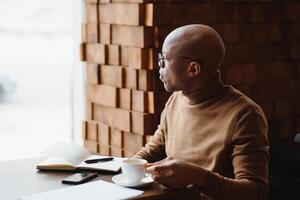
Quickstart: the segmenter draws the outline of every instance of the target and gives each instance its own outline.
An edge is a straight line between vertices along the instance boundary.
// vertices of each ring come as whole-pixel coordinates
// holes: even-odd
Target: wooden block
[[[97,122],[93,121],[88,121],[87,124],[87,140],[97,142],[98,140],[98,126]]]
[[[147,91],[147,112],[150,113],[161,113],[165,106],[165,104],[171,95],[171,93],[165,92],[153,92],[149,91],[148,93]]]
[[[112,30],[111,30],[112,28],[110,24],[99,24],[99,33],[100,43],[105,44],[111,44],[111,40],[112,36],[111,37]]]
[[[137,90],[132,90],[132,110],[142,112],[146,112],[148,111],[147,107],[148,103],[147,93],[143,91]]]
[[[257,42],[269,42],[270,38],[270,28],[269,24],[255,24],[254,27],[254,41]]]
[[[85,140],[84,143],[85,148],[92,153],[96,153],[100,152],[98,150],[98,143],[94,141],[91,141]]]
[[[111,156],[118,157],[123,157],[124,155],[123,149],[118,147],[110,146],[111,154]]]
[[[88,99],[94,103],[105,106],[112,107],[117,107],[118,105],[118,100],[119,100],[117,88],[111,86],[105,85],[88,84],[87,91]]]
[[[278,124],[278,128],[277,130],[280,138],[290,138],[294,136],[296,129],[296,120],[293,118],[287,118],[289,119],[284,119],[279,121]]]
[[[158,53],[157,49],[147,48],[140,48],[123,46],[122,48],[121,46],[121,65],[123,66],[127,66],[131,68],[140,69],[149,69],[158,68],[157,61],[158,63],[157,57]]]
[[[148,91],[153,90],[153,70],[139,70],[138,73],[139,80],[138,84],[138,88],[139,90]]]
[[[107,156],[111,155],[110,150],[110,146],[106,145],[101,145],[103,144],[99,145],[99,153],[102,155],[106,155]]]
[[[87,120],[93,120],[94,117],[93,112],[94,114],[93,109],[94,111],[93,107],[93,103],[92,102],[87,100]]]
[[[198,23],[207,24],[215,23],[219,20],[217,18],[216,7],[214,4],[198,3],[190,3],[186,4],[172,4],[171,7],[171,11],[172,15],[171,20],[171,24],[177,25],[181,25],[194,23]]]
[[[98,27],[97,23],[87,23],[86,26],[87,30],[86,35],[87,33],[87,42],[90,43],[97,43],[98,41]]]
[[[136,153],[143,147],[144,143],[144,137],[141,135],[136,134],[132,133],[124,132],[124,149],[129,150],[131,152]]]
[[[162,45],[166,37],[170,32],[176,28],[178,27],[174,26],[161,26],[159,27],[155,26],[153,32],[154,32],[154,36],[155,40],[154,41],[154,45],[152,45],[156,48],[161,49],[162,47]]]
[[[81,25],[81,41],[82,43],[86,43],[87,41],[87,26],[86,28],[87,25],[83,23]]]
[[[229,43],[237,43],[239,42],[240,30],[239,24],[223,24],[221,29],[221,33],[219,30],[219,33],[224,42]]]
[[[138,73],[138,88],[139,90],[148,91],[164,91],[164,89],[163,84],[159,78],[159,71],[155,69],[153,70],[139,70]]]
[[[118,3],[115,3],[111,4],[100,4],[99,7],[100,10],[99,15],[99,21],[100,23],[109,24],[130,25],[142,25],[144,24],[145,16],[145,11],[144,4],[130,4]]]
[[[120,108],[127,109],[125,110],[130,110],[131,108],[131,100],[132,96],[131,94],[131,90],[126,88],[120,88],[119,91],[119,99],[120,97],[119,102]]]
[[[136,154],[130,151],[125,149],[123,149],[125,159],[126,158],[130,158]]]
[[[86,3],[98,3],[99,0],[85,0]]]
[[[99,64],[105,64],[106,62],[107,48],[102,44],[96,44],[88,43],[86,44],[87,58],[87,62]]]
[[[108,64],[113,65],[119,65],[120,63],[120,46],[118,45],[108,45]]]
[[[113,116],[112,127],[114,127],[120,130],[130,132],[131,130],[131,116],[130,111],[129,111],[122,109],[113,109]]]
[[[98,7],[97,3],[87,3],[86,6],[86,21],[89,23],[98,23]]]
[[[140,47],[152,47],[153,45],[153,27],[135,26],[114,25],[112,25],[112,44],[118,44],[127,46]]]
[[[122,148],[123,146],[123,132],[115,128],[111,128],[110,137],[110,143],[112,146]]]
[[[98,141],[100,145],[108,145],[106,146],[110,145],[110,127],[107,125],[102,123],[98,123]]]
[[[82,129],[82,139],[85,140],[87,139],[87,121],[82,121],[82,127],[81,125]]]
[[[87,82],[90,83],[94,84],[98,84],[100,83],[99,78],[99,68],[98,64],[91,63],[87,63]]]
[[[161,25],[167,25],[171,24],[171,16],[172,18],[171,11],[171,4],[167,3],[157,3],[153,4],[145,4],[145,24],[146,26]]]
[[[274,116],[275,110],[273,104],[274,103],[270,101],[268,102],[259,102],[259,104],[261,107],[268,120],[272,119]]]
[[[131,114],[132,122],[131,126],[132,128],[132,132],[137,134],[144,135],[152,134],[155,132],[156,126],[155,118],[154,114],[143,113],[139,112],[132,111]]]
[[[283,119],[290,118],[294,117],[294,111],[295,111],[293,107],[292,102],[291,100],[280,100],[282,101],[277,101],[275,104],[275,115],[276,119]]]
[[[133,89],[137,89],[138,83],[138,72],[137,72],[138,70],[130,68],[125,68],[125,87],[128,88]]]
[[[109,85],[121,88],[125,86],[125,69],[121,67],[117,66],[101,65],[100,68],[100,82],[103,84]]]
[[[86,43],[81,43],[80,46],[80,59],[81,61],[85,61],[88,59],[86,58],[87,56]]]
[[[113,122],[113,119],[114,113],[112,108],[106,107],[100,105],[94,104],[93,108],[94,116],[94,120],[98,121],[99,122],[103,123],[107,125],[112,126]]]

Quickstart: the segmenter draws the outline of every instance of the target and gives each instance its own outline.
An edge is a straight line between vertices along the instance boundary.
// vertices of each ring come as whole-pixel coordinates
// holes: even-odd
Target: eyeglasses
[[[170,58],[166,58],[162,53],[159,53],[158,56],[158,65],[160,68],[164,68],[165,66],[165,60],[176,59],[186,59],[200,63],[201,63],[198,59],[194,59],[193,57],[182,56],[178,56]]]

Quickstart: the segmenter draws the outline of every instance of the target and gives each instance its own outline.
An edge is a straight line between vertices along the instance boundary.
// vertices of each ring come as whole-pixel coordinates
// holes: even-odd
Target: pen
[[[104,162],[113,160],[113,157],[109,157],[105,158],[93,159],[85,160],[85,163],[90,164],[100,162]]]

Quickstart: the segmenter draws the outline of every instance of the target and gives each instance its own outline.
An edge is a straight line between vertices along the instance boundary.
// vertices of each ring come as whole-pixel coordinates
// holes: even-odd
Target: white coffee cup
[[[122,161],[121,169],[122,167],[122,172],[127,183],[136,183],[141,182],[142,179],[146,176],[145,173],[145,166],[147,162],[145,159],[141,159],[130,158],[128,159]]]

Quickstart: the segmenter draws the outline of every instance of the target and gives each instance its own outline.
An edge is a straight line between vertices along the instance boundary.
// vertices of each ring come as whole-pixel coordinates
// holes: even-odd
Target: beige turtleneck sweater
[[[181,92],[174,92],[168,101],[161,115],[161,121],[151,141],[140,151],[135,155],[146,159],[150,162],[158,161],[167,157],[171,157],[191,162],[196,164],[209,171],[202,189],[203,194],[213,199],[243,200],[250,199],[267,199],[268,189],[268,173],[269,145],[267,135],[267,124],[266,119],[260,107],[243,94],[232,87],[223,85],[219,73],[212,82],[200,90],[192,94],[185,95]]]

